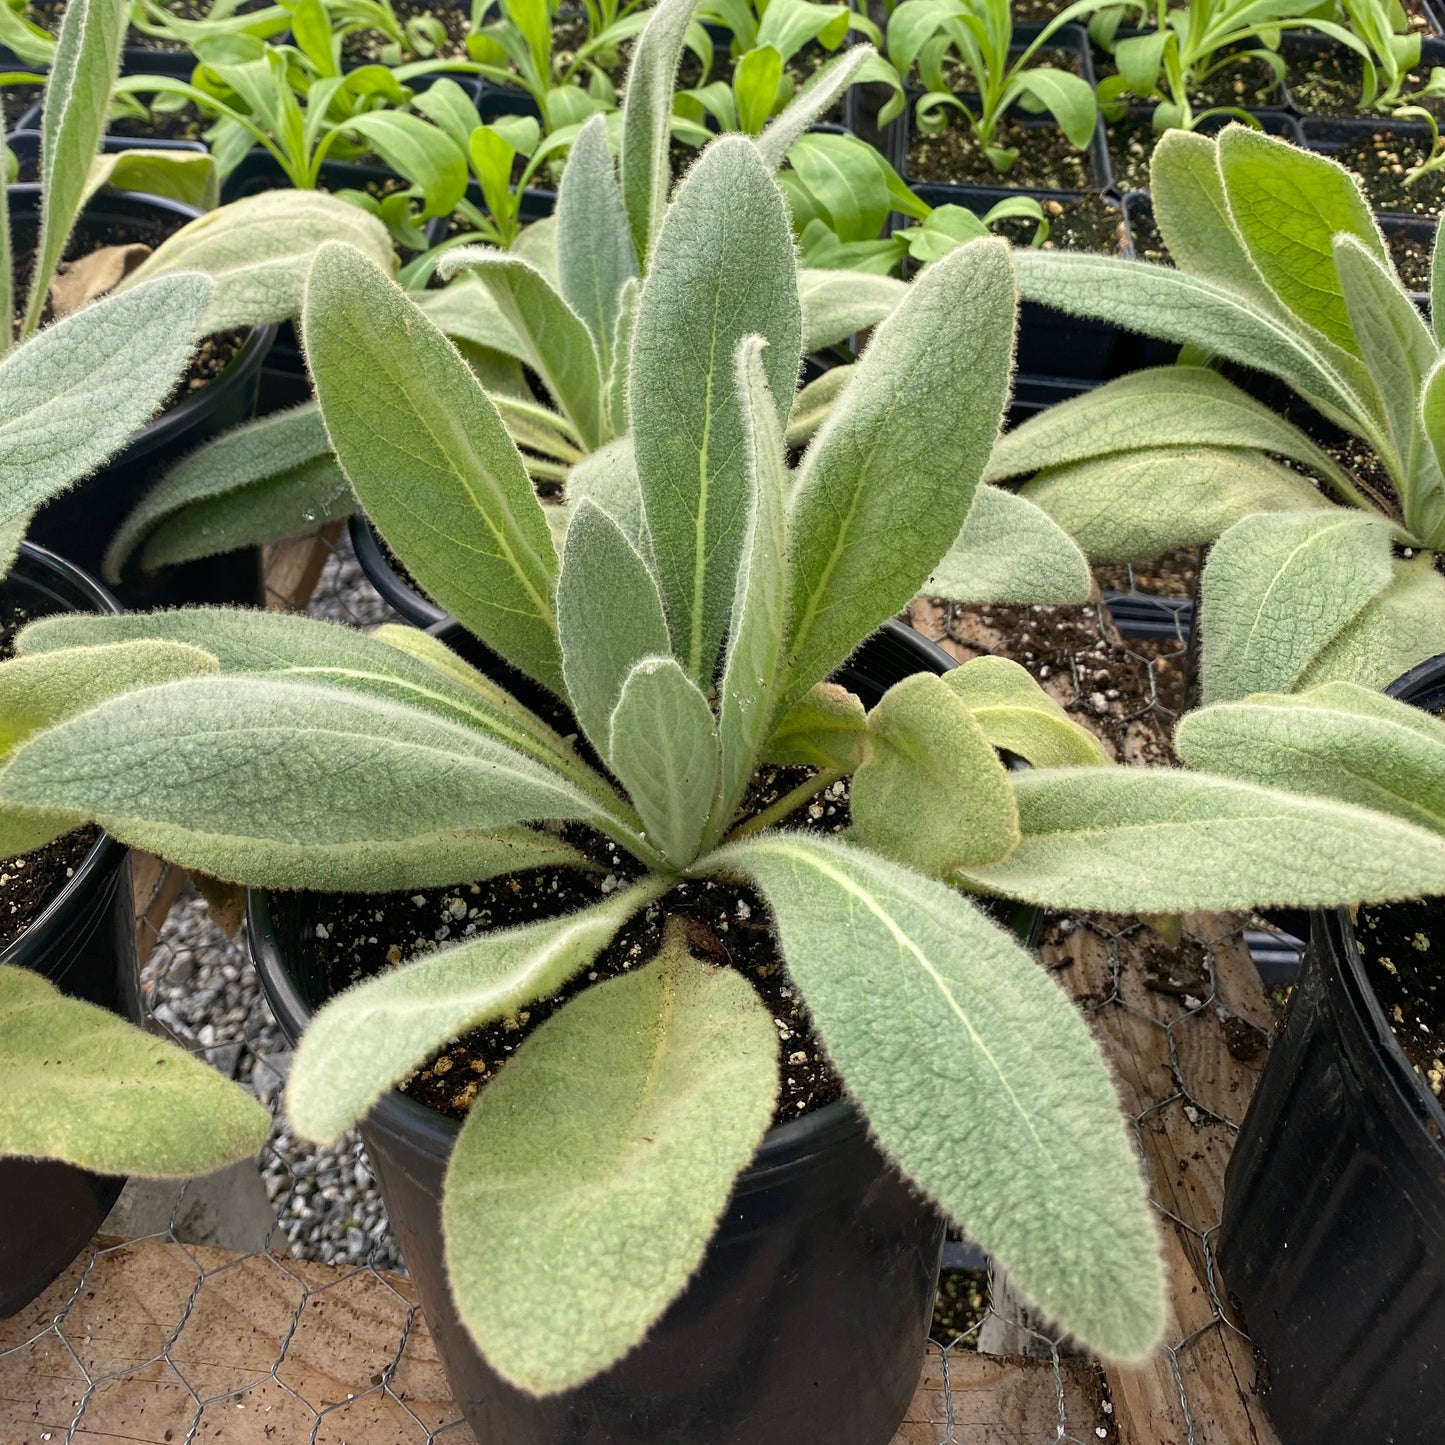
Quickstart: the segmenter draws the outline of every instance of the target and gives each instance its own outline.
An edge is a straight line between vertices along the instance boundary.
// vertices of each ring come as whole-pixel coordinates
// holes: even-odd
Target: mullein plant
[[[562,483],[569,498],[606,483],[616,453],[626,451],[627,338],[641,284],[656,260],[660,219],[672,182],[669,160],[675,76],[701,0],[666,0],[654,10],[634,50],[614,158],[608,120],[595,115],[573,135],[554,216],[519,229],[506,250],[447,246],[424,263],[437,265],[450,284],[417,293],[418,302],[467,357],[538,483]],[[355,510],[356,504],[332,460],[330,444],[313,405],[239,429],[179,464],[142,503],[111,551],[107,575],[116,576],[134,552],[142,568],[178,562],[298,531]],[[903,294],[901,281],[813,268],[803,276],[804,340],[809,353],[833,346],[882,319]],[[801,135],[845,93],[874,54],[859,46],[824,65],[754,140],[759,156],[776,169]],[[511,126],[481,127],[467,145],[497,226],[516,217],[518,200],[506,173],[534,139]],[[418,100],[459,140],[464,118],[437,103],[443,81]],[[834,382],[823,381],[798,413],[804,429],[825,415]],[[617,246],[617,255],[591,257],[591,238]],[[415,262],[402,273],[411,285],[426,284]],[[626,227],[616,226],[619,193],[625,197]],[[560,524],[566,513],[549,508],[548,517]],[[541,401],[527,374],[541,382]]]
[[[1180,545],[1213,544],[1202,578],[1202,700],[1234,701],[1257,692],[1286,693],[1337,680],[1378,688],[1439,650],[1445,631],[1445,581],[1437,564],[1445,538],[1445,274],[1438,243],[1432,269],[1433,325],[1427,324],[1403,287],[1366,201],[1352,177],[1334,162],[1243,127],[1230,126],[1216,140],[1173,131],[1157,146],[1150,173],[1155,217],[1175,267],[1066,253],[1020,252],[1018,266],[1022,294],[1069,312],[1097,317],[1186,347],[1185,364],[1133,373],[1047,412],[1002,439],[987,468],[990,481],[1032,476],[1021,489],[1093,558],[1140,562]],[[1349,462],[1203,361],[1212,359],[1270,375],[1287,385],[1317,416],[1355,439]]]
[[[605,1369],[639,1341],[694,1272],[735,1181],[770,1124],[778,1088],[776,1031],[744,975],[702,962],[667,916],[679,882],[714,879],[756,888],[819,1038],[884,1151],[1062,1327],[1102,1354],[1138,1360],[1158,1341],[1164,1314],[1157,1240],[1135,1149],[1097,1046],[1060,987],[967,895],[982,892],[1060,908],[1157,912],[1389,898],[1445,889],[1445,838],[1386,812],[1185,770],[1118,767],[1020,668],[995,658],[897,683],[871,708],[828,678],[941,567],[974,508],[1009,386],[1017,301],[1009,246],[978,238],[926,266],[872,340],[794,469],[784,440],[805,340],[800,284],[786,204],[755,144],[727,136],[708,147],[670,202],[597,166],[590,183],[611,193],[608,231],[557,237],[605,281],[643,237],[651,263],[626,327],[628,448],[554,532],[500,410],[425,310],[353,247],[324,246],[310,271],[301,327],[323,421],[342,469],[385,539],[422,585],[482,643],[569,709],[588,752],[423,631],[387,626],[370,635],[300,617],[203,608],[129,617],[43,619],[20,634],[18,660],[44,676],[88,650],[144,643],[200,648],[220,675],[115,679],[112,695],[27,737],[0,772],[0,807],[46,834],[85,820],[214,878],[262,888],[373,892],[458,884],[541,866],[593,867],[556,824],[592,829],[629,856],[625,885],[582,910],[457,942],[344,991],[321,1009],[297,1049],[286,1103],[301,1136],[332,1140],[450,1039],[574,983],[639,909],[665,916],[659,956],[618,978],[584,987],[525,1041],[473,1104],[451,1155],[442,1207],[448,1273],[459,1316],[500,1375],[537,1394],[566,1390]],[[850,778],[850,831],[837,838],[785,826],[814,793]],[[809,763],[816,771],[777,804],[750,815],[748,784],[763,761]],[[1034,765],[1010,773],[997,747]]]

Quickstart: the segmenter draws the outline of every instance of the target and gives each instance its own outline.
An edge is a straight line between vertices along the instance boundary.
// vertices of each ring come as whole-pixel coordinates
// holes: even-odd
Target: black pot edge
[[[359,564],[366,578],[387,603],[405,619],[423,629],[448,619],[449,614],[405,582],[387,560],[378,536],[364,512],[357,511],[348,520],[348,534]]]
[[[74,874],[36,917],[32,919],[22,934],[0,953],[0,963],[13,963],[40,946],[36,941],[63,924],[75,908],[77,899],[88,889],[100,872],[117,865],[128,849],[109,834],[102,832],[75,870]],[[122,610],[118,602],[101,583],[63,558],[31,543],[22,542],[12,573],[26,563],[37,569],[59,574],[67,582],[95,602],[95,613],[118,615]]]

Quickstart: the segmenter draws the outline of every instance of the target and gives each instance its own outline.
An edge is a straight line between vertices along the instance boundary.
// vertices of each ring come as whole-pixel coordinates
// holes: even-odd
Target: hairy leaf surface
[[[854,334],[876,325],[889,316],[907,293],[907,285],[893,277],[830,269],[802,268],[798,272],[798,285],[803,317],[803,351],[810,352],[841,343]]]
[[[1038,603],[1071,604],[1087,601],[1094,586],[1087,559],[1074,540],[1041,508],[1028,499],[996,487],[980,484],[958,537],[922,588],[927,594],[961,602]]]
[[[979,477],[997,434],[1012,353],[1016,309],[1009,249],[1003,241],[981,240],[966,244],[924,268],[905,299],[879,328],[832,413],[809,447],[794,485],[790,518],[788,700],[793,701],[845,659],[866,635],[910,601],[962,530]]]
[[[161,407],[189,362],[200,317],[210,294],[210,283],[192,274],[166,278],[125,295],[102,298],[43,330],[0,360],[0,523],[9,523],[92,472],[125,444]]]
[[[1112,759],[1092,732],[1071,719],[1062,706],[1045,691],[1022,666],[1004,657],[984,656],[973,659],[942,675],[942,682],[963,701],[993,747],[1004,749],[1023,757],[1034,767],[1106,764]]]
[[[1351,683],[1330,683],[1297,695],[1256,694],[1243,702],[1209,706],[1184,716],[1175,732],[1176,751],[1191,766],[1308,794],[1359,804],[1445,833],[1445,723],[1413,706]]]
[[[702,685],[710,684],[720,641],[729,620],[748,503],[744,434],[732,367],[737,344],[747,335],[761,335],[769,344],[762,365],[782,425],[790,408],[800,357],[802,324],[786,205],[751,142],[736,135],[711,144],[686,178],[665,216],[651,270],[644,285],[633,337],[629,392],[634,448],[652,554],[671,624],[674,652],[690,676]]]
[[[443,1210],[448,1270],[459,1313],[496,1371],[522,1389],[549,1394],[584,1382],[635,1346],[693,1275],[727,1203],[735,1176],[746,1166],[771,1120],[777,1091],[777,1040],[768,1011],[739,972],[706,966],[688,954],[679,928],[669,934],[655,963],[585,991],[546,1021],[478,1097],[463,1127],[447,1173]],[[557,1310],[588,1325],[557,1340]],[[557,1282],[554,1262],[561,1257],[578,1264]]]
[[[1139,1360],[1151,1351],[1163,1327],[1163,1295],[1155,1232],[1134,1152],[1099,1048],[1061,990],[1018,944],[950,888],[837,841],[785,833],[762,836],[717,855],[752,874],[774,913],[789,972],[802,991],[822,1041],[888,1156],[1004,1267],[1016,1285],[1064,1329],[1107,1356]]]
[[[1201,581],[1201,689],[1204,703],[1236,700],[1256,691],[1290,691],[1316,657],[1391,580],[1391,529],[1385,519],[1334,509],[1325,512],[1257,514],[1237,523],[1221,536],[1211,553]]]
[[[1019,805],[1022,841],[1009,857],[993,865],[960,870],[960,876],[979,887],[1046,906],[1109,912],[1177,913],[1198,909],[1223,911],[1272,905],[1323,906],[1445,892],[1445,841],[1420,827],[1361,808],[1225,778],[1170,769],[1125,767],[1042,769],[1010,776]]]
[[[562,685],[552,602],[557,563],[551,536],[524,466],[495,408],[461,357],[418,307],[364,257],[349,247],[327,244],[318,254],[309,280],[303,322],[305,346],[321,410],[335,454],[372,521],[426,592],[516,667],[555,690]]]
[[[316,1013],[296,1050],[286,1095],[287,1116],[302,1137],[327,1144],[365,1115],[381,1096],[449,1040],[554,993],[597,956],[631,914],[654,899],[660,889],[646,884],[618,891],[592,906],[563,916],[502,931],[487,932],[390,969],[338,993]],[[359,1037],[368,1040],[366,1049],[356,1048]]]
[[[176,1179],[205,1174],[254,1154],[264,1144],[270,1124],[269,1110],[234,1083],[172,1043],[151,1036],[105,1009],[61,994],[50,982],[28,969],[0,964],[0,1155],[57,1159],[102,1173]]]

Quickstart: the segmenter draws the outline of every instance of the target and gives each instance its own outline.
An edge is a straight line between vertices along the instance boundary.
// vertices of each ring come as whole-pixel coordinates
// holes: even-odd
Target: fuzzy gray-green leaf
[[[740,800],[774,721],[779,691],[779,670],[786,614],[786,503],[789,481],[776,405],[768,389],[763,367],[764,343],[754,336],[740,343],[735,360],[735,381],[743,414],[750,502],[720,695],[719,716],[721,771],[718,806],[711,833],[715,840]]]
[[[487,287],[515,335],[522,340],[527,363],[533,367],[560,410],[570,419],[588,450],[611,438],[605,390],[606,373],[597,344],[584,321],[539,269],[516,255],[484,248],[467,247],[445,254],[437,270],[451,276],[466,267]]]
[[[562,684],[552,601],[557,563],[551,536],[524,466],[496,410],[459,354],[416,305],[366,258],[350,247],[327,244],[318,254],[308,285],[302,325],[308,360],[326,428],[337,458],[371,519],[426,592],[516,667],[555,690]]]
[[[557,609],[567,695],[580,728],[602,757],[609,758],[611,719],[631,669],[645,657],[665,655],[670,645],[667,622],[657,584],[648,566],[616,521],[596,503],[586,498],[577,507],[569,524],[557,594]]]
[[[1034,767],[1108,764],[1112,760],[1094,734],[1073,719],[1019,664],[1000,656],[979,656],[944,674],[941,681],[963,701],[993,747],[1008,750],[1026,759]]]
[[[1337,512],[1309,479],[1251,448],[1153,446],[1043,471],[1022,489],[1020,495],[1037,506],[1093,560],[1148,561],[1175,547],[1196,545],[1214,540],[1241,518],[1261,512]]]
[[[671,656],[644,659],[635,665],[625,680],[610,725],[607,758],[640,815],[647,840],[672,866],[683,867],[695,858],[717,786],[719,759],[717,727],[706,697]]]
[[[714,141],[684,180],[665,216],[634,328],[629,385],[629,412],[650,544],[672,630],[674,651],[692,679],[706,686],[712,679],[719,644],[729,620],[748,503],[743,425],[734,382],[734,353],[744,336],[759,335],[768,341],[762,367],[784,424],[796,384],[802,338],[792,238],[785,203],[752,144],[738,135]]]
[[[39,325],[51,282],[82,203],[90,170],[104,131],[130,8],[126,0],[69,0],[61,20],[41,124],[41,220],[22,335],[27,337]]]
[[[814,125],[848,90],[861,68],[876,57],[877,52],[869,45],[859,45],[826,62],[809,77],[783,111],[772,118],[754,142],[765,161],[774,169],[781,166],[794,142]]]
[[[1295,695],[1257,694],[1241,702],[1208,707],[1186,715],[1176,730],[1175,743],[1179,756],[1194,767],[1317,796],[1341,800],[1391,814],[1445,834],[1445,723],[1417,708],[1355,684],[1335,682]]]
[[[734,1186],[771,1120],[777,1089],[777,1041],[770,1016],[744,977],[730,969],[709,967],[688,955],[680,929],[670,930],[657,962],[587,990],[542,1024],[480,1095],[468,1115],[447,1172],[443,1209],[448,1275],[459,1314],[495,1371],[521,1389],[546,1394],[577,1386],[618,1360],[642,1338],[695,1272]],[[554,1263],[564,1257],[576,1265],[559,1278]],[[558,1313],[576,1324],[558,1335]]]
[[[0,963],[0,1155],[57,1159],[101,1173],[177,1179],[208,1173],[254,1154],[264,1144],[270,1124],[269,1112],[240,1087],[172,1043],[151,1036],[106,1009],[61,994],[49,981],[29,970]]]
[[[1088,600],[1094,585],[1086,557],[1066,531],[1029,499],[993,486],[979,484],[960,534],[921,589],[929,595],[961,602],[1077,604]]]
[[[985,732],[958,694],[932,673],[917,673],[890,687],[868,718],[868,749],[851,782],[851,810],[856,839],[892,859],[939,877],[965,864],[987,864],[1006,856],[1019,839],[1017,809],[1007,774]]]
[[[1201,581],[1202,699],[1205,703],[1236,700],[1256,691],[1290,691],[1316,657],[1391,580],[1391,528],[1384,519],[1334,508],[1324,512],[1258,513],[1235,524],[1215,543]]]
[[[117,288],[127,290],[153,277],[181,271],[199,271],[213,277],[215,288],[202,324],[207,333],[299,316],[307,274],[317,249],[327,241],[344,242],[356,248],[390,276],[396,269],[395,253],[384,225],[361,208],[316,190],[280,190],[248,197],[195,219],[173,234]]]
[[[161,524],[186,509],[237,493],[250,492],[265,483],[282,484],[290,479],[314,489],[321,510],[337,493],[350,498],[350,489],[334,459],[319,411],[312,402],[238,426],[181,459],[157,481],[121,524],[106,553],[105,572],[113,581],[138,543]]]
[[[1051,407],[997,440],[984,477],[989,482],[1141,449],[1178,448],[1256,449],[1292,459],[1326,478],[1338,470],[1332,460],[1302,432],[1215,371],[1206,367],[1175,365],[1133,373]]]
[[[1252,261],[1271,289],[1294,315],[1348,351],[1357,349],[1333,254],[1333,238],[1341,233],[1353,236],[1383,263],[1389,264],[1384,244],[1357,183],[1338,163],[1253,129],[1237,125],[1226,128],[1217,143],[1220,170],[1234,225]]]
[[[589,498],[613,519],[640,553],[646,556],[651,552],[646,542],[642,499],[631,438],[624,436],[596,451],[569,472],[566,484],[566,499],[576,508]]]
[[[661,225],[671,181],[669,153],[674,86],[688,28],[700,0],[660,0],[635,46],[624,97],[621,157],[621,184],[636,254],[644,268],[648,267],[654,239]]]
[[[377,890],[467,880],[471,859],[489,846],[489,831],[516,822],[590,817],[597,805],[553,771],[479,731],[418,708],[329,685],[279,678],[225,675],[176,682],[126,693],[29,738],[0,773],[0,805],[85,814],[121,839],[217,877],[254,886]]]
[[[961,870],[960,876],[977,886],[1045,906],[1105,912],[1176,913],[1199,909],[1225,911],[1272,905],[1323,906],[1445,892],[1445,840],[1413,824],[1348,804],[1304,796],[1227,778],[1172,769],[1135,767],[1038,769],[1010,776],[1019,805],[1022,841],[1009,857],[992,865]]]
[[[890,315],[907,293],[907,286],[896,278],[841,270],[802,268],[798,272],[798,285],[803,317],[803,350],[809,353],[842,342],[854,334],[876,325]]]
[[[363,1117],[384,1092],[420,1065],[448,1040],[556,992],[606,946],[627,917],[657,896],[656,887],[623,888],[597,904],[553,919],[481,934],[392,968],[338,993],[316,1013],[297,1048],[286,1095],[287,1118],[304,1138],[327,1144]],[[359,1037],[369,1041],[365,1049],[356,1048]]]
[[[845,659],[865,636],[909,601],[958,537],[994,441],[1008,384],[1016,308],[1009,249],[1004,242],[978,239],[927,265],[896,310],[880,325],[849,383],[807,452],[794,485],[790,518],[788,700],[793,701]]]
[[[123,446],[159,409],[186,368],[196,340],[196,327],[211,291],[205,278],[190,274],[163,279],[121,296],[102,298],[56,323],[0,359],[0,524],[9,522],[89,474]]]
[[[1156,1234],[1133,1146],[1100,1051],[1062,991],[1018,944],[951,889],[858,849],[820,838],[784,833],[763,836],[717,856],[753,875],[774,914],[789,972],[802,992],[823,1043],[887,1155],[1005,1268],[1021,1290],[1066,1331],[1106,1356],[1140,1360],[1152,1350],[1165,1320]]]
[[[603,377],[610,372],[613,344],[623,289],[628,280],[638,275],[637,259],[619,189],[603,116],[595,116],[583,126],[570,148],[557,199],[558,268],[562,296],[587,325],[598,348]]]

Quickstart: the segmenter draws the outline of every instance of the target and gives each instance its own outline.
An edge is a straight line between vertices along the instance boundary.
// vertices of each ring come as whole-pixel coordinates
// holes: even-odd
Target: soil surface
[[[1195,582],[1200,564],[1200,549],[1180,546],[1147,563],[1125,564],[1097,564],[1093,570],[1100,588],[1107,591],[1131,592],[1174,598],[1191,598],[1194,594]]]
[[[128,137],[182,141],[201,141],[211,122],[189,100],[178,110],[150,109],[146,119],[137,119],[126,116],[114,117],[108,125],[108,134]]]
[[[1221,54],[1235,53],[1242,57],[1213,75],[1190,92],[1190,102],[1195,112],[1222,106],[1230,106],[1248,109],[1281,108],[1285,103],[1285,96],[1267,64],[1249,54],[1248,47],[1233,47]],[[1112,58],[1096,49],[1094,59],[1095,79],[1102,80],[1117,73]],[[1139,104],[1151,103],[1147,97],[1139,96],[1134,99]]]
[[[1154,131],[1148,117],[1135,114],[1105,124],[1105,133],[1114,185],[1119,192],[1148,189],[1150,181],[1149,170],[1155,148],[1162,134]]]
[[[400,25],[404,27],[411,20],[427,17],[440,21],[446,32],[446,39],[429,58],[463,58],[467,56],[466,41],[469,25],[469,9],[461,5],[441,5],[435,7],[410,0],[392,0],[392,8]],[[373,29],[354,31],[344,39],[342,47],[343,62],[347,64],[375,63],[381,61],[383,51],[392,41],[383,32]],[[423,58],[408,52],[403,56],[406,61]]]
[[[681,883],[665,900],[633,918],[590,968],[550,999],[535,1002],[512,1017],[470,1032],[438,1054],[402,1085],[404,1093],[452,1118],[464,1115],[480,1089],[533,1030],[570,998],[594,982],[620,975],[655,958],[666,917],[680,914],[687,922],[689,947],[702,961],[737,969],[753,984],[771,1013],[778,1034],[781,1089],[774,1120],[781,1122],[804,1115],[839,1097],[842,1086],[812,1035],[807,1012],[783,965],[765,907],[749,889],[711,881]],[[334,990],[431,952],[441,944],[566,913],[591,905],[627,882],[636,866],[609,841],[584,827],[568,827],[564,835],[597,863],[599,873],[549,868],[457,887],[358,897],[335,895],[317,898],[316,948]],[[846,827],[849,818],[845,783],[835,783],[824,795],[801,806],[789,824],[832,833]],[[744,808],[750,813],[766,808],[807,777],[807,768],[763,768]]]
[[[1333,154],[1333,158],[1353,173],[1361,185],[1374,211],[1437,218],[1445,205],[1445,170],[1430,173],[1407,185],[1405,179],[1407,173],[1424,159],[1428,139],[1395,133],[1383,129],[1347,139]]]
[[[1117,759],[1146,764],[1176,763],[1171,741],[1173,726],[1183,707],[1187,642],[1182,637],[1157,640],[1121,639],[1101,602],[1072,606],[967,606],[920,598],[911,604],[906,620],[960,661],[991,654],[1017,661],[1082,725],[1091,729]]]
[[[1326,116],[1350,116],[1369,115],[1360,106],[1364,73],[1361,59],[1342,46],[1332,44],[1326,47],[1295,42],[1286,36],[1280,51],[1287,64],[1286,80],[1296,110],[1302,113]],[[1406,94],[1425,86],[1432,65],[1422,58],[1422,64],[1410,72],[1403,88]],[[1427,97],[1410,102],[1428,110],[1438,118],[1445,115],[1445,100]]]
[[[66,0],[30,0],[27,10],[27,18],[53,34],[58,31]],[[185,53],[186,44],[148,35],[132,27],[127,30],[124,44],[128,47],[173,54]],[[206,19],[210,8],[209,0],[168,0],[163,7],[177,19],[197,21]],[[239,14],[263,8],[270,0],[245,0],[238,8]],[[398,0],[398,8],[405,1]]]
[[[65,886],[94,844],[99,834],[95,828],[88,825],[28,854],[0,858],[0,953],[9,947]],[[38,615],[18,607],[0,613],[0,662],[13,656],[15,634]]]
[[[930,138],[911,132],[907,160],[908,179],[921,183],[1003,186],[1022,189],[1087,191],[1094,183],[1089,152],[1076,149],[1053,122],[1031,124],[1005,118],[994,135],[997,146],[1017,146],[1020,154],[1008,172],[1002,173],[993,166],[962,115],[951,115],[943,131]]]
[[[1387,249],[1402,281],[1408,290],[1419,293],[1429,292],[1433,243],[1424,238],[1388,226],[1383,229]]]
[[[1355,925],[1355,934],[1368,977],[1399,1044],[1437,1098],[1445,1097],[1445,909],[1438,899],[1359,909]]]
[[[1095,195],[1063,200],[1048,199],[1041,202],[1050,229],[1041,249],[1079,251],[1117,255],[1122,253],[1127,243],[1127,232],[1120,209]],[[993,231],[1021,246],[1031,244],[1037,228],[1034,221],[1023,218],[1007,218],[993,224]]]
[[[989,1298],[988,1274],[986,1270],[943,1270],[940,1275],[929,1338],[946,1349],[980,1324],[987,1314]]]

